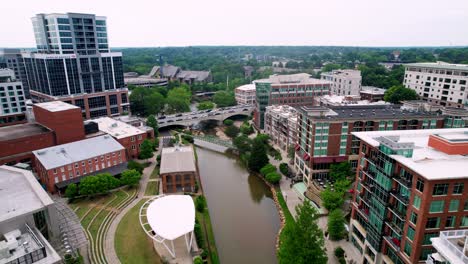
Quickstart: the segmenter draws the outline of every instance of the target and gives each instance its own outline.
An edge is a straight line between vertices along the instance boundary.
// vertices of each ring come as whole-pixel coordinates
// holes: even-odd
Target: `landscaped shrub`
[[[281,179],[281,175],[275,172],[270,172],[272,173],[268,173],[265,178],[266,178],[266,180],[272,184],[277,184]]]
[[[190,143],[193,143],[194,142],[194,138],[192,136],[188,135],[185,135],[185,134],[181,136],[183,139]]]
[[[273,172],[277,172],[275,171],[277,170],[275,166],[269,163],[269,164],[266,165],[260,169],[260,173],[265,177],[268,174]]]
[[[334,253],[337,258],[344,257],[344,255],[345,251],[339,246],[340,247],[335,248]]]
[[[197,243],[197,244],[199,247],[203,247],[204,243],[204,239],[200,223],[199,222],[197,217],[195,220],[194,231]]]
[[[234,121],[230,119],[227,119],[223,121],[224,125],[228,126],[232,126],[234,123]]]
[[[281,163],[279,167],[280,172],[284,175],[287,176],[289,173],[288,164],[286,163]]]
[[[68,185],[66,190],[65,192],[65,196],[71,200],[72,200],[79,194],[78,187],[75,183],[71,183],[73,184]]]
[[[127,169],[131,170],[135,170],[139,172],[141,174],[142,174],[144,169],[144,165],[133,160],[130,160],[127,165]]]
[[[198,256],[196,258],[195,256],[193,263],[196,264],[203,264],[203,260]]]
[[[201,195],[199,196],[195,199],[195,203],[196,209],[198,212],[203,213],[206,206],[206,200],[204,196]]]

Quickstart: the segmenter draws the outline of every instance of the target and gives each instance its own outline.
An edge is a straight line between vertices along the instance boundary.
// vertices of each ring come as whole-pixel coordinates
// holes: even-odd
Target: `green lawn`
[[[159,188],[158,181],[149,181],[146,188],[145,193],[146,196],[157,195],[159,194]]]
[[[199,220],[200,224],[203,231],[203,234],[208,234],[208,239],[210,243],[210,248],[211,254],[209,258],[209,263],[216,264],[220,264],[219,260],[213,231],[209,213],[208,209],[207,207],[203,214],[197,211],[196,212],[197,217]],[[207,246],[207,238],[205,237],[204,241],[205,245],[205,249]]]
[[[157,166],[156,165],[150,176],[150,179],[154,179],[159,178],[159,167]]]
[[[119,259],[122,264],[158,264],[163,263],[155,251],[151,240],[142,229],[139,222],[139,212],[140,208],[145,201],[146,200],[142,200],[123,217],[117,228],[114,244]]]

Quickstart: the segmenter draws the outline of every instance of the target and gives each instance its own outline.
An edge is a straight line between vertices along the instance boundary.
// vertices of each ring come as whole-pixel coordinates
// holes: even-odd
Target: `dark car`
[[[248,111],[248,109],[243,109],[243,111]]]
[[[168,120],[167,123],[174,122],[174,120]]]
[[[159,120],[164,119],[167,117],[165,116],[162,116],[158,117]]]
[[[175,117],[179,117],[183,115],[184,114],[179,114],[175,115]]]
[[[182,121],[182,119],[178,119],[175,121]]]
[[[229,111],[229,113],[234,113],[235,111],[236,110],[233,110]]]
[[[196,116],[192,117],[192,119],[197,119],[198,117],[199,116]]]
[[[217,113],[214,115],[221,115],[221,113]]]
[[[212,109],[210,109],[205,112],[208,113],[212,111]]]

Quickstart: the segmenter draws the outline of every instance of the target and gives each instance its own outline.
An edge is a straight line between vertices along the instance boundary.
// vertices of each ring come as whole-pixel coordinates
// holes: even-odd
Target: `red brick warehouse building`
[[[361,263],[413,263],[424,262],[435,250],[432,246],[432,238],[438,237],[441,231],[468,229],[468,193],[466,189],[468,185],[468,128],[457,128],[455,129],[433,129],[425,130],[352,132],[360,140],[359,163],[357,170],[355,190],[352,205],[350,241],[363,253]]]

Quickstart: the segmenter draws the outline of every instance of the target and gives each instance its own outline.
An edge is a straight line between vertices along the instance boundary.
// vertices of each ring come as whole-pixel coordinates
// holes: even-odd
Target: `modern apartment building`
[[[419,130],[355,132],[351,133],[360,141],[359,156],[351,217],[350,240],[362,253],[361,263],[409,264],[423,262],[436,250],[442,250],[438,238],[451,234],[455,235],[454,230],[468,228],[468,193],[465,188],[468,183],[468,128],[456,128],[454,129],[439,129]],[[453,242],[446,241],[446,249]],[[466,263],[464,262],[442,262],[446,263]],[[446,251],[446,254],[454,253]]]
[[[192,147],[185,147],[175,146],[177,147],[165,148],[163,147],[161,157],[160,176],[162,180],[163,193],[188,192],[194,192],[195,188],[196,180],[198,176],[194,153]]]
[[[35,159],[36,171],[40,181],[49,192],[54,193],[63,189],[71,183],[76,183],[88,175],[93,175],[101,173],[109,173],[113,175],[118,175],[126,169],[127,165],[127,159],[124,147],[109,135],[104,135],[60,145],[34,151],[33,152]]]
[[[237,104],[241,105],[244,104],[248,104],[253,105],[255,104],[256,92],[255,84],[247,84],[237,87],[235,90],[235,97]]]
[[[311,75],[304,73],[299,74],[281,75],[272,75],[267,79],[263,79],[254,81],[256,89],[256,108],[254,111],[254,123],[258,128],[263,129],[264,127],[264,114],[267,106],[277,104],[293,106],[310,105],[314,105],[314,98],[320,96],[329,94],[331,83],[328,81],[311,78]]]
[[[6,48],[2,48],[0,51],[0,68],[7,68],[13,70],[15,77],[17,81],[21,81],[23,86],[23,90],[25,98],[30,99],[29,90],[23,59],[21,55],[21,49]]]
[[[362,79],[361,74],[359,70],[346,69],[344,70],[334,70],[331,72],[326,72],[321,74],[321,79],[329,81],[333,83],[330,90],[331,94],[338,95],[359,95],[361,88],[361,83]]]
[[[460,108],[468,107],[468,91],[467,87],[468,75],[468,65],[456,64],[452,64],[438,61],[434,63],[414,63],[405,65],[405,75],[403,84],[408,88],[413,89],[423,100],[445,106]]]
[[[32,173],[29,171],[7,166],[0,166],[0,197],[1,201],[0,208],[0,263],[51,264],[62,263],[61,258],[48,241],[60,239],[59,221],[57,215],[57,211],[53,201],[39,184]]]
[[[22,85],[22,82],[16,79],[14,71],[12,69],[0,68],[0,126],[24,123],[26,122],[26,118],[25,114],[26,110],[26,101],[25,96]]]
[[[297,111],[295,108],[285,105],[273,105],[266,107],[265,116],[264,132],[270,136],[270,141],[281,148],[282,150],[287,151],[289,147],[293,147],[296,142],[297,120]]]
[[[55,100],[61,100],[79,106],[83,112],[83,117],[87,119],[102,116],[109,116],[118,115],[129,111],[128,92],[124,84],[122,60],[122,52],[110,52],[107,39],[106,18],[88,14],[65,13],[67,14],[39,14],[32,18],[38,53],[22,53],[23,62],[31,95],[34,102],[39,102]]]
[[[407,130],[439,128],[444,128],[444,116],[433,112],[403,110],[397,105],[367,105],[362,106],[345,106],[313,107],[306,106],[298,108],[297,139],[295,147],[296,152],[295,159],[295,167],[299,176],[303,176],[304,182],[307,186],[311,187],[314,180],[328,177],[330,165],[346,161],[351,163],[352,167],[356,168],[359,155],[359,139],[353,136],[352,132],[364,131]]]

